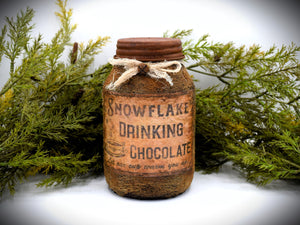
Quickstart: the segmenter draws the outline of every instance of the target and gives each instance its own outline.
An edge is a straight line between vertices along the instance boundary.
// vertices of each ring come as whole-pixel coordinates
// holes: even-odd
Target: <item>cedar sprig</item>
[[[12,75],[14,71],[15,61],[26,47],[28,42],[30,39],[30,32],[33,28],[34,27],[30,23],[34,15],[33,9],[27,8],[26,11],[21,11],[21,12],[17,14],[17,18],[15,19],[6,17],[6,21],[8,25],[8,34],[7,34],[10,39],[10,42],[6,42],[5,44],[5,48],[3,48],[3,50],[6,56],[10,61],[10,74]],[[2,32],[5,31],[6,27]]]
[[[48,175],[37,185],[48,186],[62,184],[67,185],[73,178],[94,171],[102,172],[102,159],[101,155],[102,139],[102,110],[101,106],[102,98],[101,91],[103,82],[112,67],[108,65],[101,66],[92,73],[88,71],[95,57],[110,38],[106,37],[98,37],[95,41],[91,40],[87,43],[71,44],[71,36],[77,26],[71,24],[72,10],[66,9],[67,1],[58,0],[57,4],[59,8],[57,15],[61,23],[61,27],[48,44],[44,42],[41,34],[32,38],[31,33],[34,26],[30,23],[34,14],[33,10],[28,8],[20,13],[16,18],[6,19],[6,24],[2,30],[0,41],[0,56],[5,56],[11,61],[10,68],[10,77],[0,92],[0,193],[8,189],[12,195],[15,191],[15,185],[30,176],[40,173]],[[70,58],[68,62],[62,59],[66,52],[70,52]],[[22,56],[20,64],[15,64],[16,59]]]
[[[5,41],[4,38],[7,32],[7,27],[6,25],[4,26],[3,27],[1,31],[0,42],[0,63],[1,63],[3,55],[4,55],[4,49],[5,49],[4,45]]]
[[[248,180],[263,185],[277,179],[300,179],[300,154],[299,147],[300,123],[299,102],[300,90],[300,65],[297,56],[299,54],[300,48],[293,43],[279,47],[274,46],[264,51],[257,45],[237,47],[231,42],[225,44],[208,42],[208,37],[204,36],[195,42],[189,38],[190,32],[176,31],[175,36],[179,33],[188,33],[183,39],[184,52],[190,60],[187,68],[194,76],[199,75],[211,76],[220,83],[204,90],[197,90],[196,101],[197,105],[196,118],[196,161],[198,168],[208,172],[216,170],[224,163],[230,161],[245,174]],[[200,82],[202,77],[196,77]]]

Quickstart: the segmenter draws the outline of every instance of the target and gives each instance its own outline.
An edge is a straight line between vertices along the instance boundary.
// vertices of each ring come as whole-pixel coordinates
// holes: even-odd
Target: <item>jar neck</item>
[[[138,74],[146,74],[150,76],[151,78],[156,79],[163,79],[165,80],[170,84],[168,85],[173,86],[173,82],[171,77],[170,77],[168,73],[178,73],[181,69],[182,65],[180,62],[176,61],[168,61],[153,63],[154,62],[149,63],[143,62],[133,59],[119,58],[121,59],[113,59],[109,62],[114,66],[124,66],[125,70],[125,71],[117,80],[113,80],[110,84],[105,87],[110,90],[114,90],[124,83],[125,82],[134,76]],[[175,68],[174,69],[170,68],[171,66]]]

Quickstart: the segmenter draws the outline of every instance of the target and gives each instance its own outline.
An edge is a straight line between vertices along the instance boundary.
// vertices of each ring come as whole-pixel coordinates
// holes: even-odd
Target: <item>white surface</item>
[[[17,193],[13,198],[6,195],[4,199],[0,204],[0,212],[1,224],[28,225],[121,225],[161,225],[165,224],[176,225],[250,225],[293,225],[299,223],[297,214],[300,208],[300,186],[286,183],[282,181],[274,183],[263,188],[259,188],[246,182],[235,172],[231,170],[229,165],[225,165],[224,169],[218,174],[204,175],[196,172],[191,187],[183,194],[171,199],[146,201],[123,198],[110,191],[103,176],[79,180],[67,188],[35,188],[37,180],[24,183],[18,187]]]

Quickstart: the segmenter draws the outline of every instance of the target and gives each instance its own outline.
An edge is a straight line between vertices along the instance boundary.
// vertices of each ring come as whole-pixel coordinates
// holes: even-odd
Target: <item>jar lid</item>
[[[139,38],[127,38],[119,39],[117,43],[117,47],[116,54],[113,58],[124,58],[135,59],[141,61],[153,61],[151,62],[160,61],[164,61],[179,60],[184,58],[181,41],[180,39],[169,38],[153,37],[143,37]]]

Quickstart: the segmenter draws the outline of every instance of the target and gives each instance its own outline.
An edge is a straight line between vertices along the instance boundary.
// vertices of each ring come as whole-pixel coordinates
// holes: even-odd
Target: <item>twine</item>
[[[110,65],[111,63],[114,67],[116,65],[121,66],[125,66],[124,67],[126,71],[115,81],[113,80],[110,84],[105,87],[110,90],[114,90],[119,86],[131,78],[139,73],[144,73],[155,79],[165,79],[172,87],[173,85],[172,78],[167,74],[170,73],[176,73],[180,71],[182,66],[180,62],[178,61],[167,61],[156,63],[144,63],[140,61],[133,59],[122,58],[120,59],[114,59],[110,60]],[[165,69],[173,65],[177,66],[176,67],[175,69]]]

